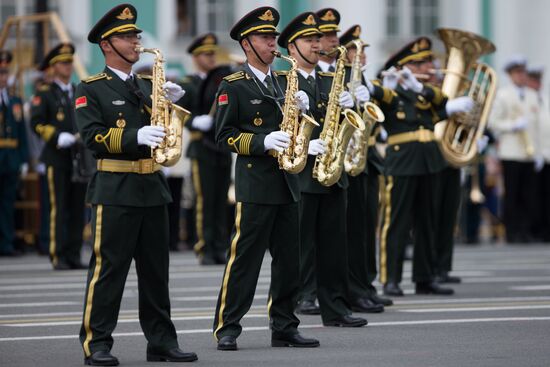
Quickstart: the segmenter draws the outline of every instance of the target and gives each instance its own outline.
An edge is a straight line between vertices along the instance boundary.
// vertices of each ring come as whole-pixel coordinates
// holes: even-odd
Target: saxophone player
[[[112,333],[116,325],[125,282],[131,263],[134,258],[139,284],[139,315],[142,328],[148,343],[146,356],[148,361],[193,361],[197,359],[196,353],[186,353],[179,349],[175,327],[171,321],[168,282],[169,253],[167,204],[171,199],[166,180],[151,157],[151,148],[156,148],[165,135],[164,127],[151,125],[152,102],[150,97],[153,88],[164,88],[169,99],[174,102],[181,98],[185,91],[171,82],[159,87],[150,77],[133,74],[132,67],[139,59],[140,30],[136,25],[137,11],[131,4],[121,4],[110,10],[97,22],[88,35],[88,42],[99,45],[104,56],[106,67],[102,73],[87,78],[77,86],[75,104],[77,126],[84,142],[98,160],[98,171],[92,178],[88,188],[87,200],[92,206],[92,231],[93,251],[89,266],[83,320],[79,337],[85,354],[85,365],[118,366],[119,360],[110,353],[113,343]]]
[[[325,142],[319,139],[321,128],[317,128],[312,132],[307,165],[299,175],[301,192],[300,213],[300,278],[301,286],[297,311],[306,314],[318,313],[314,299],[319,298],[320,313],[324,326],[335,326],[358,327],[366,325],[367,321],[361,318],[352,317],[350,307],[347,301],[348,282],[347,275],[347,254],[345,246],[346,232],[346,199],[347,175],[343,175],[339,182],[331,187],[322,186],[312,175],[316,156],[327,152]],[[317,72],[316,67],[319,60],[319,52],[321,48],[320,39],[323,35],[319,28],[323,24],[314,12],[305,12],[293,19],[282,32],[278,40],[279,46],[287,49],[291,57],[295,58],[298,64],[299,77],[299,87],[307,93],[310,104],[309,109],[316,121],[323,125],[330,92],[333,82],[333,73]],[[341,107],[352,107],[351,94],[345,90],[338,97]],[[334,27],[335,17],[330,19]]]
[[[278,11],[271,7],[260,7],[243,16],[231,29],[230,36],[241,45],[247,59],[243,70],[225,77],[218,89],[216,121],[216,140],[218,145],[237,154],[235,172],[236,208],[235,222],[229,252],[217,303],[213,328],[218,350],[236,350],[238,337],[242,330],[240,322],[251,306],[265,250],[269,249],[272,256],[272,276],[268,308],[271,330],[271,346],[276,347],[318,347],[320,341],[303,337],[298,331],[299,319],[294,315],[299,273],[299,204],[300,194],[298,177],[279,169],[278,160],[270,154],[271,149],[279,153],[289,147],[290,137],[288,133],[281,131],[279,125],[283,119],[281,102],[285,100],[284,92],[271,69],[276,49],[277,26],[280,17]],[[298,91],[287,99],[307,109],[309,102],[306,93]]]
[[[416,284],[416,294],[453,295],[453,290],[439,286],[435,281],[432,266],[432,256],[434,249],[434,234],[433,230],[435,206],[434,197],[436,174],[442,170],[446,164],[440,152],[433,133],[435,123],[448,115],[458,112],[466,112],[472,108],[473,102],[469,97],[460,97],[447,102],[447,98],[438,88],[418,82],[413,73],[425,74],[427,69],[433,68],[431,42],[427,37],[420,37],[404,47],[388,59],[384,67],[386,71],[383,83],[369,83],[370,94],[380,105],[386,117],[384,127],[388,134],[388,145],[386,149],[385,166],[386,185],[385,190],[385,203],[380,240],[380,280],[384,287],[384,294],[394,296],[402,296],[403,292],[399,285],[402,278],[404,251],[407,234],[412,226],[415,236],[414,241],[413,280]],[[437,113],[441,109],[446,109],[444,114]]]
[[[378,195],[379,191],[378,178],[381,160],[374,146],[375,136],[381,129],[375,125],[371,129],[367,129],[369,133],[367,144],[367,162],[363,171],[356,176],[349,175],[347,218],[348,263],[349,269],[349,301],[353,311],[377,313],[375,312],[383,312],[385,306],[393,303],[390,299],[379,297],[373,283],[377,276],[376,257],[376,229],[378,206]],[[339,39],[340,44],[347,48],[347,61],[353,66],[346,68],[346,84],[352,86],[356,81],[349,83],[353,73],[352,68],[358,66],[361,70],[366,64],[365,48],[369,45],[361,40],[361,29],[360,25],[354,25],[341,35]],[[358,70],[359,83],[366,86],[366,80],[362,72]],[[359,57],[360,65],[353,65],[356,57]],[[358,44],[363,49],[357,49]]]

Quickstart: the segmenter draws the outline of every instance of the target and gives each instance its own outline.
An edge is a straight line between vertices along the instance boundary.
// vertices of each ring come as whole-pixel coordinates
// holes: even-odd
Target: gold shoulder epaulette
[[[222,78],[228,82],[231,82],[242,79],[245,77],[246,73],[243,71],[239,71]]]
[[[137,74],[137,77],[141,79],[143,79],[152,80],[152,76],[147,74]]]
[[[45,84],[41,85],[38,89],[38,91],[43,92],[49,91],[50,89],[50,85],[48,84]]]
[[[81,80],[85,83],[89,83],[106,78],[108,78],[108,76],[106,73],[102,72],[103,73],[96,74],[89,77],[83,80]]]
[[[279,71],[274,71],[275,76],[284,76],[288,75],[289,71],[285,70],[281,70]]]
[[[371,80],[372,84],[377,86],[381,86],[382,84],[380,80],[378,79],[375,79]]]
[[[317,74],[321,76],[334,77],[335,73],[333,72],[318,72]]]

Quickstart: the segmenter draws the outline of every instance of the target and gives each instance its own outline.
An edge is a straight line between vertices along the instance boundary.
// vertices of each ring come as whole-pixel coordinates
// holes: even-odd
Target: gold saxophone
[[[166,134],[162,142],[156,148],[152,148],[152,156],[155,162],[164,166],[169,167],[175,165],[180,159],[182,152],[182,134],[184,125],[191,115],[189,111],[173,103],[166,97],[166,92],[162,89],[166,81],[163,67],[164,59],[159,49],[150,49],[142,47],[137,47],[136,51],[142,53],[150,53],[155,55],[152,71],[152,93],[151,97],[152,101],[151,126],[164,126]]]
[[[343,170],[345,153],[350,139],[355,130],[365,131],[365,125],[360,115],[350,109],[341,110],[339,103],[339,97],[344,88],[346,48],[343,46],[339,46],[327,54],[340,53],[336,63],[336,67],[330,93],[322,131],[319,138],[327,143],[327,151],[323,154],[316,157],[313,169],[313,177],[317,179],[319,183],[325,186],[330,186],[337,182],[341,176]],[[344,119],[340,123],[340,118],[343,113]]]
[[[287,75],[287,85],[285,93],[285,99],[283,111],[283,120],[279,126],[280,130],[289,134],[291,141],[288,148],[278,154],[278,158],[279,168],[291,173],[296,174],[302,171],[307,163],[308,147],[312,131],[314,127],[319,125],[313,118],[301,112],[295,101],[295,95],[298,90],[298,82],[297,63],[295,59],[289,56],[285,56],[276,50],[272,53],[277,57],[285,60],[291,64],[291,68]]]
[[[347,86],[349,92],[352,94],[358,113],[363,109],[362,118],[365,124],[365,130],[356,129],[353,133],[347,148],[344,160],[344,167],[346,172],[352,176],[356,176],[363,172],[366,166],[368,150],[368,140],[371,134],[373,128],[376,122],[383,122],[385,118],[384,114],[376,104],[367,101],[361,107],[357,100],[355,94],[355,89],[362,84],[362,67],[361,58],[363,50],[363,44],[360,39],[353,41],[357,50],[356,54],[352,63],[350,81]]]

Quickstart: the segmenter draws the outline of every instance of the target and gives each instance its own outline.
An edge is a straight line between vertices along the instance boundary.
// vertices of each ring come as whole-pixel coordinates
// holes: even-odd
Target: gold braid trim
[[[250,155],[250,144],[254,134],[250,133],[242,133],[242,138],[239,145],[239,149],[242,155]]]
[[[95,141],[100,144],[104,144],[106,148],[109,153],[122,153],[122,140],[123,128],[110,128],[106,135],[97,134],[95,137]]]
[[[230,137],[227,141],[229,146],[230,146],[234,149],[237,154],[242,154],[237,146],[237,142],[242,138],[243,134],[242,132],[238,137],[234,139],[235,138]]]

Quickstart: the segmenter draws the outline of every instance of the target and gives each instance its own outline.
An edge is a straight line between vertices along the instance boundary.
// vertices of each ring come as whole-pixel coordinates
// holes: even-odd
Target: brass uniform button
[[[247,168],[252,168],[252,164],[250,163],[248,163],[247,166]]]
[[[394,151],[399,151],[400,150],[400,146],[399,145],[395,145],[394,147]]]

